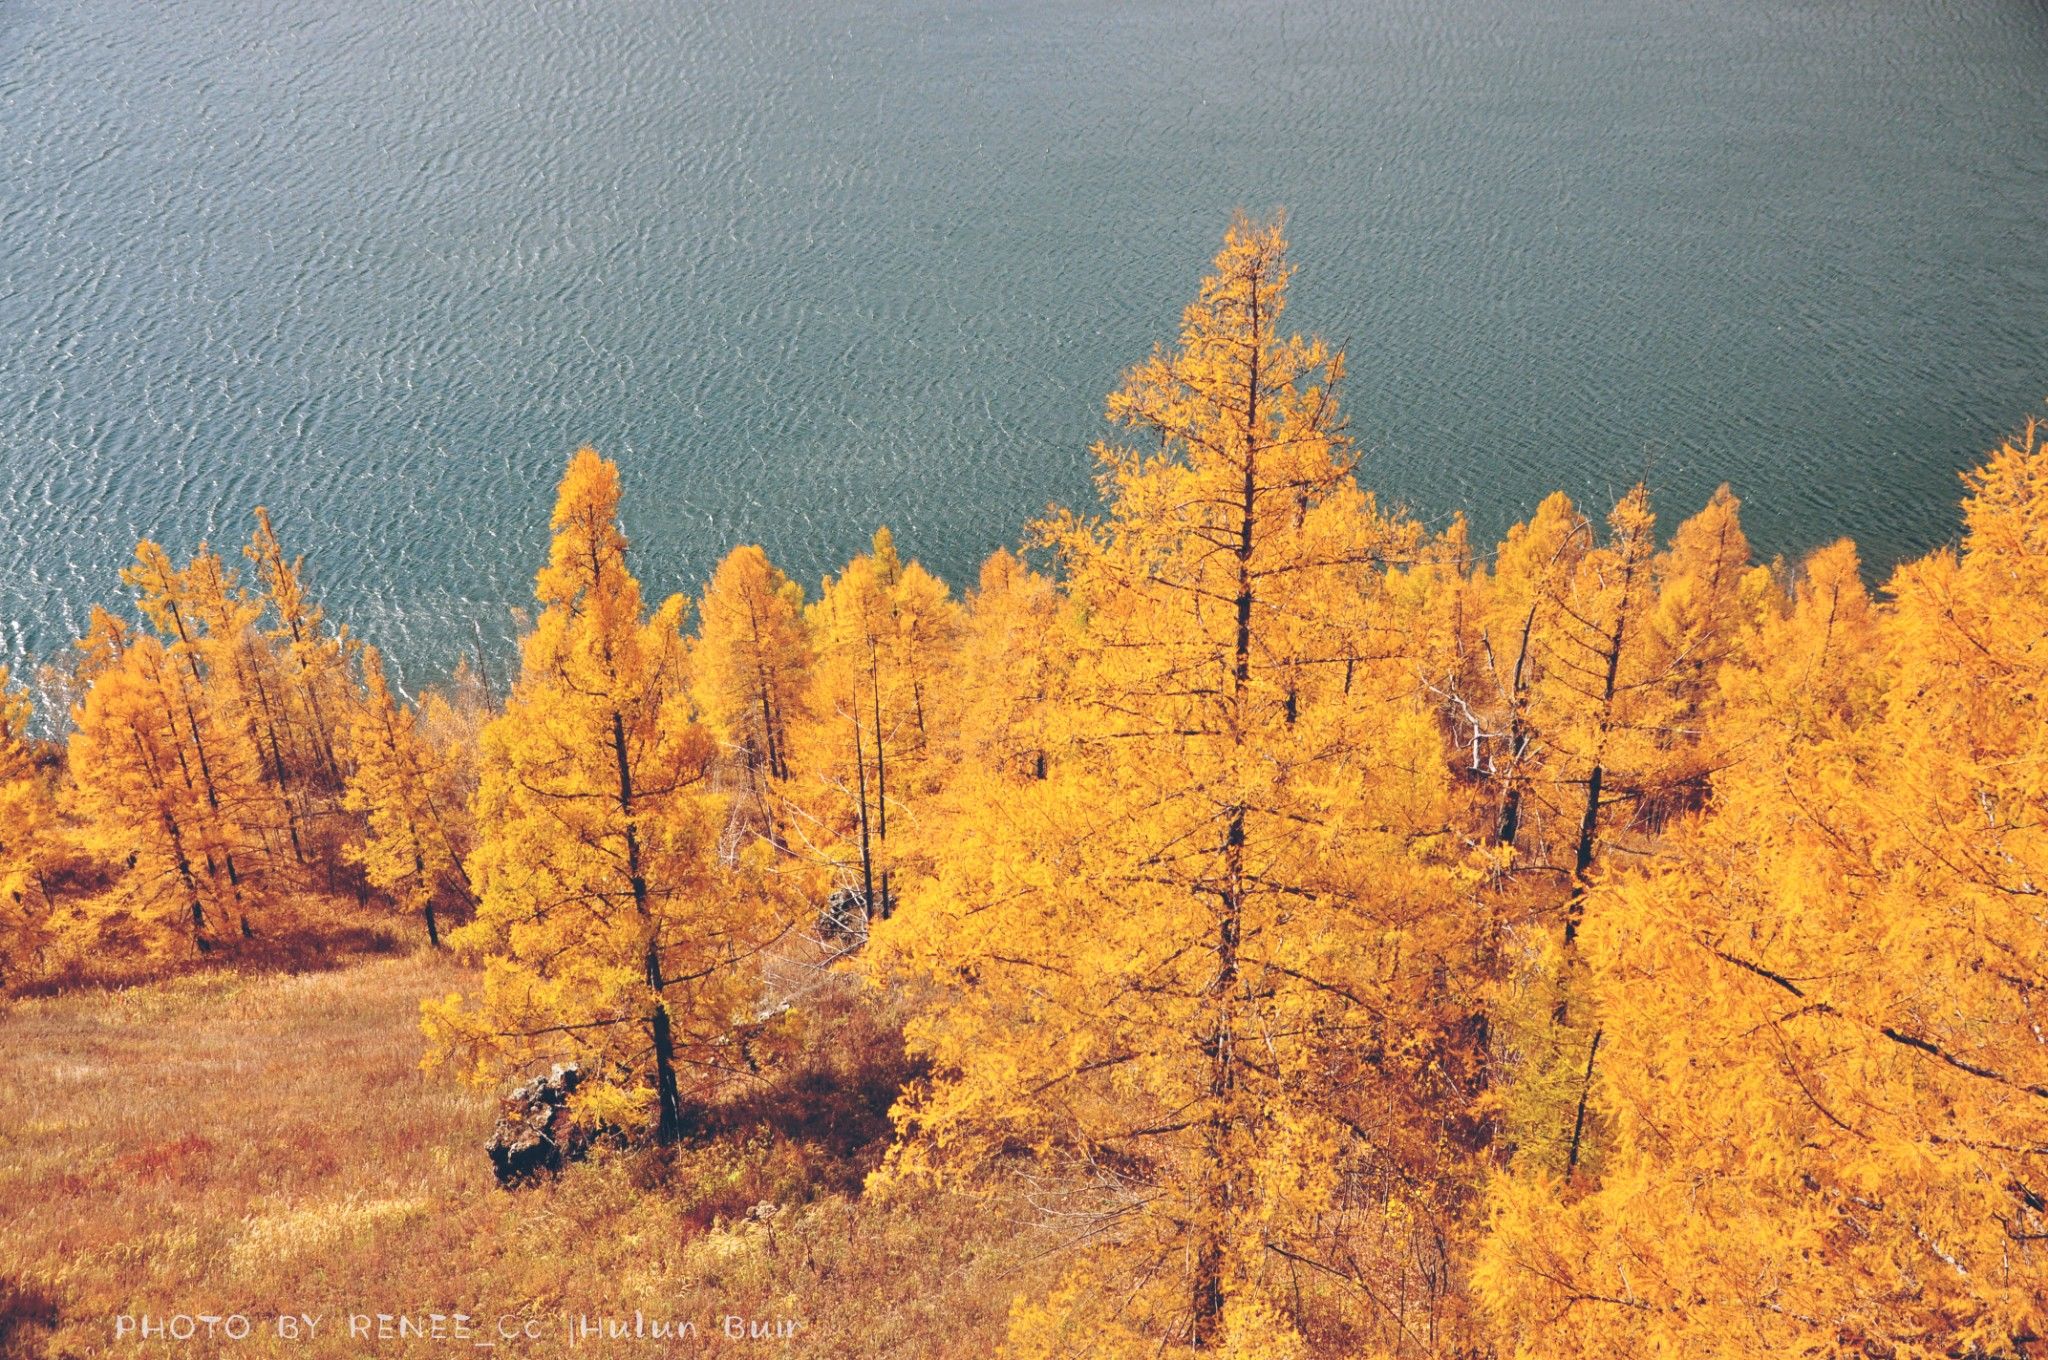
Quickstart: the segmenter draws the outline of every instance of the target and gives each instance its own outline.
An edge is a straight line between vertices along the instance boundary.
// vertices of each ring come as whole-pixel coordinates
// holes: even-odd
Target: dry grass
[[[494,1340],[500,1317],[534,1321],[537,1335],[500,1343],[491,1353],[522,1356],[680,1354],[723,1348],[742,1354],[923,1357],[987,1355],[1013,1293],[1037,1282],[1035,1235],[968,1203],[931,1197],[881,1203],[844,1189],[873,1148],[808,1142],[770,1118],[730,1117],[719,1139],[660,1166],[641,1154],[607,1152],[550,1184],[512,1194],[495,1188],[480,1148],[495,1113],[490,1097],[418,1072],[417,1002],[466,980],[447,959],[415,953],[309,974],[200,973],[122,990],[20,1000],[0,1016],[0,1356],[193,1355],[348,1357],[465,1352],[467,1342],[350,1338],[348,1314],[469,1314],[480,1341]],[[207,1342],[135,1344],[119,1317],[247,1316],[248,1340]],[[695,1342],[571,1343],[567,1318],[634,1316],[694,1321]],[[724,1315],[798,1323],[794,1340],[727,1342],[718,1334]],[[279,1314],[319,1315],[318,1336],[279,1339]],[[760,1197],[782,1206],[764,1222],[732,1211]]]

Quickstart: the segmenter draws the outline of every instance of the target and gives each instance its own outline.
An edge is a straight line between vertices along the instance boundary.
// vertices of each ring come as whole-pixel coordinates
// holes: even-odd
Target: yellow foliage
[[[1248,1355],[1295,1355],[1303,1328],[1388,1336],[1447,1312],[1441,1292],[1374,1304],[1378,1283],[1439,1253],[1455,1190],[1474,994],[1459,974],[1474,945],[1439,731],[1413,693],[1407,664],[1361,644],[1390,613],[1387,566],[1420,550],[1419,527],[1383,513],[1356,487],[1335,399],[1342,356],[1278,329],[1290,272],[1278,226],[1235,225],[1174,347],[1132,370],[1108,410],[1144,442],[1098,447],[1107,517],[1054,519],[1040,533],[1058,551],[1075,618],[1061,677],[1034,720],[1048,753],[1043,778],[1022,778],[999,742],[972,747],[945,794],[944,853],[878,938],[885,963],[923,981],[932,1000],[909,1034],[934,1071],[904,1102],[893,1175],[952,1179],[1015,1170],[1094,1247],[1061,1294],[1013,1318],[1013,1353],[1131,1355],[1192,1347]],[[1366,1184],[1406,1206],[1413,1232],[1351,1232],[1354,1198]],[[1277,1275],[1307,1277],[1284,1297],[1267,1283]]]
[[[2047,451],[2033,426],[1970,476],[1963,553],[1938,553],[1895,574],[1889,611],[1871,604],[1846,544],[1811,559],[1787,615],[1765,614],[1755,661],[1725,673],[1729,720],[1744,739],[1743,759],[1718,776],[1712,808],[1639,871],[1607,879],[1588,908],[1588,984],[1608,1037],[1593,1098],[1609,1143],[1599,1183],[1576,1195],[1535,1174],[1497,1181],[1475,1285],[1521,1356],[2009,1355],[2048,1330],[2048,1224],[2041,1130],[2048,1125],[2048,1061],[2041,1042],[2048,921],[2036,905],[2048,871],[2043,795],[2048,761]]]
[[[760,953],[782,928],[767,880],[727,846],[728,800],[709,786],[716,742],[690,704],[680,596],[647,613],[618,526],[619,480],[616,466],[586,448],[571,459],[557,496],[549,561],[536,580],[541,612],[521,644],[522,671],[502,714],[483,730],[470,873],[479,901],[476,918],[452,938],[485,962],[480,996],[427,1003],[424,1018],[436,1061],[457,1057],[476,1078],[490,1080],[544,1059],[574,1057],[586,1065],[584,1108],[612,1122],[649,1124],[664,1143],[684,1132],[684,1078],[697,1096],[733,1063],[726,1044],[756,1018]]]
[[[773,566],[760,546],[748,545],[734,549],[718,564],[699,604],[700,628],[692,649],[692,686],[696,701],[721,742],[740,756],[757,798],[769,801],[761,782],[789,779],[791,728],[804,720],[804,687],[810,662],[801,588]]]
[[[45,873],[58,831],[48,777],[39,767],[28,732],[33,710],[27,691],[13,682],[9,669],[0,665],[0,984],[10,983],[35,972],[51,937],[51,903],[46,888]]]
[[[422,734],[416,713],[393,698],[376,648],[365,648],[362,653],[363,697],[353,708],[343,738],[350,769],[344,806],[364,816],[363,834],[344,848],[350,859],[363,867],[368,883],[390,896],[398,909],[421,916],[432,944],[440,944],[436,899],[453,893],[465,906],[474,902],[462,857],[467,838],[467,815],[462,803],[462,772],[454,758]]]
[[[403,703],[377,655],[327,623],[260,509],[243,582],[203,545],[184,565],[147,540],[126,572],[140,622],[97,609],[81,642],[64,754],[29,737],[29,696],[0,670],[0,980],[18,990],[56,957],[212,955],[326,911],[310,885],[377,893],[439,935],[438,907],[474,913],[450,940],[481,967],[421,1010],[431,1056],[484,1084],[567,1058],[586,1069],[572,1108],[584,1124],[694,1145],[647,1161],[683,1179],[699,1233],[677,1258],[688,1270],[759,1270],[791,1223],[898,1224],[943,1202],[988,1238],[998,1204],[1059,1250],[977,1301],[1012,1357],[1396,1357],[1953,1360],[2039,1353],[2048,1310],[2048,432],[2031,423],[1965,477],[1965,538],[1867,587],[1853,542],[1757,566],[1727,486],[1662,541],[1646,486],[1594,516],[1556,493],[1486,552],[1458,519],[1436,534],[1361,488],[1339,400],[1345,356],[1282,328],[1292,274],[1281,224],[1238,220],[1179,326],[1106,400],[1118,436],[1095,446],[1100,510],[1051,514],[959,597],[881,531],[811,601],[753,544],[730,551],[707,582],[692,638],[681,596],[649,609],[627,564],[618,467],[585,448],[565,468],[517,681],[500,712],[477,673]],[[841,1060],[784,1073],[819,1123],[872,1122],[896,1088],[895,1144],[863,1199],[788,1218],[761,1194],[801,1199],[807,1143],[722,1136],[707,1111],[774,1050],[827,1030]],[[424,1228],[420,1200],[390,1193],[264,1204],[208,1250],[242,1269]],[[213,979],[110,1005],[232,1012],[235,986]],[[612,1167],[632,1257],[690,1215],[656,1218]],[[874,1013],[836,1028],[822,989],[870,987]],[[878,1152],[839,1155],[838,1187],[868,1173]],[[829,949],[790,941],[800,901]],[[197,1256],[199,1238],[171,1229],[152,1248]]]
[[[213,949],[222,930],[247,921],[248,888],[235,859],[240,851],[246,864],[245,829],[235,814],[250,766],[245,753],[221,728],[184,659],[151,635],[132,637],[111,616],[97,610],[87,641],[104,662],[74,720],[68,758],[76,811],[86,823],[88,845],[127,866],[119,896],[105,905],[95,930],[120,934],[121,926],[104,919],[109,911],[145,930],[144,947],[163,951],[180,934],[200,953]]]
[[[952,726],[951,698],[940,681],[958,639],[960,609],[945,584],[914,561],[904,564],[888,528],[875,533],[870,552],[854,558],[838,576],[829,578],[806,616],[814,655],[801,727],[794,733],[791,844],[822,869],[836,899],[851,903],[859,920],[843,922],[859,930],[869,918],[886,918],[895,908],[899,867],[917,865],[919,808],[936,778],[936,736]]]

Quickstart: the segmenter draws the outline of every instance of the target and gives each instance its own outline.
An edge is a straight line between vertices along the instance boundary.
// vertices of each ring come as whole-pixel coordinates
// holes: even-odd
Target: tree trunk
[[[758,676],[758,690],[765,761],[771,778],[784,779],[786,775],[782,768],[774,717],[766,682],[766,676]]]
[[[1565,1173],[1565,1181],[1570,1181],[1580,1161],[1583,1135],[1589,1095],[1598,1051],[1604,1034],[1604,1030],[1596,1030],[1591,1041],[1578,1102]]]
[[[1508,770],[1500,817],[1496,830],[1497,843],[1512,847],[1518,833],[1522,792],[1519,764],[1527,743],[1523,722],[1523,704],[1527,686],[1526,669],[1537,606],[1533,602],[1525,619],[1509,689]]]
[[[876,824],[877,839],[883,856],[879,885],[880,896],[879,913],[884,920],[892,914],[890,866],[887,860],[887,807],[885,759],[879,691],[879,664],[871,638],[871,694],[874,717],[873,729],[877,763]]]
[[[1620,594],[1605,656],[1604,676],[1597,722],[1593,761],[1586,783],[1587,790],[1575,851],[1571,886],[1566,904],[1563,932],[1565,978],[1561,978],[1553,1019],[1556,1024],[1566,1023],[1569,1001],[1566,979],[1574,965],[1576,942],[1583,916],[1595,848],[1604,775],[1605,742],[1612,726],[1620,660],[1625,641],[1636,568],[1632,562],[1624,570]]]
[[[865,916],[872,920],[876,911],[874,892],[875,886],[869,824],[868,800],[865,776],[865,754],[863,749],[856,691],[851,715],[856,757],[858,820],[862,877],[862,909]]]
[[[1246,816],[1241,808],[1233,812],[1225,842],[1226,883],[1216,936],[1217,972],[1210,991],[1216,1002],[1211,1031],[1207,1038],[1211,1111],[1204,1134],[1205,1182],[1195,1252],[1195,1271],[1192,1294],[1192,1343],[1195,1349],[1211,1349],[1221,1344],[1225,1292],[1223,1277],[1224,1252],[1231,1237],[1235,1195],[1234,1100],[1236,1085],[1234,993],[1239,979],[1238,949],[1242,926],[1242,875]]]
[[[1570,894],[1566,908],[1563,939],[1568,951],[1574,946],[1583,916],[1584,902],[1595,846],[1599,805],[1604,778],[1604,766],[1596,763],[1590,770],[1587,781],[1587,797],[1583,808],[1575,852]]]
[[[432,898],[433,887],[427,880],[422,850],[418,843],[417,830],[411,833],[415,850],[415,879],[423,893],[422,912],[431,947],[438,949],[441,943]]]
[[[1237,1074],[1234,1009],[1245,893],[1246,808],[1232,807],[1222,850],[1224,875],[1216,937],[1217,971],[1210,990],[1216,1006],[1207,1041],[1211,1110],[1204,1136],[1204,1180],[1193,1277],[1191,1343],[1196,1350],[1214,1349],[1223,1342],[1224,1254],[1233,1234],[1236,1182],[1234,1133]],[[1251,561],[1256,537],[1258,404],[1260,375],[1259,300],[1255,279],[1250,301],[1253,344],[1247,374],[1244,463],[1237,556],[1237,587],[1229,707],[1233,744],[1245,743],[1254,600]]]
[[[624,817],[628,876],[635,907],[648,932],[644,958],[645,975],[653,998],[649,1022],[655,1065],[655,1080],[658,1103],[656,1142],[664,1147],[679,1141],[682,1131],[679,1089],[675,1073],[671,1022],[665,999],[665,981],[660,961],[658,928],[652,914],[647,883],[642,867],[633,802],[633,789],[622,715],[615,709],[612,714],[612,732],[618,783],[618,804]]]
[[[658,940],[650,938],[646,947],[645,964],[647,980],[655,998],[650,1017],[650,1028],[656,1067],[655,1073],[658,1108],[656,1139],[658,1145],[668,1146],[678,1142],[684,1133],[679,1091],[674,1065],[671,1019],[665,1003],[665,984],[659,954]]]
[[[185,852],[179,827],[168,811],[163,811],[161,817],[172,846],[175,863],[189,900],[189,912],[196,952],[203,954],[210,952],[212,946],[206,935],[206,917],[196,880]]]

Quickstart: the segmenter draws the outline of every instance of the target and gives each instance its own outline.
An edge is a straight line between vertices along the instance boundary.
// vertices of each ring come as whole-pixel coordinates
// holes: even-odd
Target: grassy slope
[[[964,1202],[927,1196],[886,1203],[831,1195],[784,1207],[767,1225],[730,1211],[758,1197],[800,1200],[804,1151],[760,1134],[692,1152],[658,1185],[646,1158],[610,1153],[547,1186],[511,1194],[494,1188],[480,1146],[495,1113],[490,1097],[419,1073],[418,999],[462,984],[461,970],[442,959],[415,954],[303,975],[202,974],[123,990],[20,1002],[0,1017],[0,1355],[213,1354],[337,1357],[471,1352],[450,1342],[349,1340],[342,1314],[467,1311],[489,1333],[502,1313],[535,1317],[547,1335],[481,1353],[522,1356],[735,1353],[835,1356],[984,1356],[999,1333],[1008,1298],[1033,1275],[1036,1235]],[[116,1343],[115,1317],[142,1313],[249,1314],[254,1335],[233,1346]],[[565,1312],[630,1318],[634,1310],[697,1321],[698,1344],[624,1343],[570,1347],[563,1337]],[[799,1321],[795,1341],[728,1343],[716,1336],[723,1314]],[[275,1335],[278,1312],[324,1314],[319,1339],[286,1344]]]

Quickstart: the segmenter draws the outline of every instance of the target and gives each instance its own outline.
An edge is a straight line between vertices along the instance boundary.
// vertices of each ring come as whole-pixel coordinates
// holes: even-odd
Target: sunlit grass
[[[822,1153],[773,1131],[733,1129],[662,1168],[640,1153],[609,1151],[552,1183],[512,1194],[495,1188],[481,1146],[496,1112],[492,1097],[419,1072],[418,1000],[468,981],[458,964],[423,952],[305,975],[196,974],[136,988],[18,1001],[0,1019],[0,1356],[137,1354],[118,1318],[242,1314],[252,1326],[232,1354],[325,1357],[446,1352],[449,1341],[351,1338],[347,1314],[467,1314],[488,1340],[500,1317],[535,1320],[541,1335],[498,1347],[525,1356],[569,1352],[565,1317],[690,1319],[713,1346],[724,1315],[799,1323],[794,1340],[749,1342],[748,1348],[799,1355],[986,1355],[1013,1293],[1033,1280],[1036,1239],[1000,1214],[929,1195],[882,1203],[833,1193],[802,1203]],[[317,1335],[280,1340],[275,1319],[284,1312],[324,1318]],[[782,1200],[776,1213],[750,1219],[741,1206]],[[214,1354],[202,1338],[182,1353]]]

